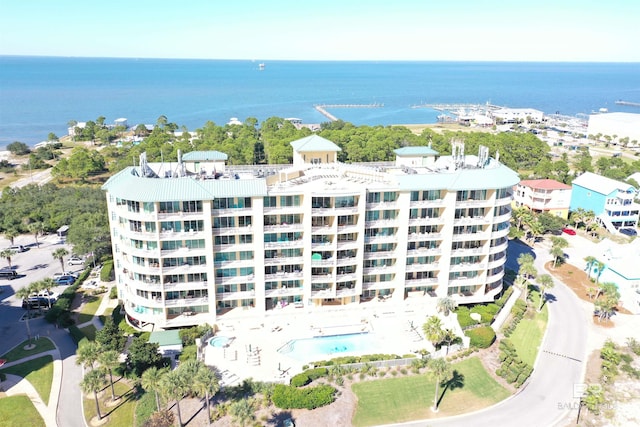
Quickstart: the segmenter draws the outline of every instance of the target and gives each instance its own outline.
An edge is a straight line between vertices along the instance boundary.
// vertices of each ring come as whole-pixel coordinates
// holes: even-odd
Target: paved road
[[[578,401],[574,396],[574,384],[581,383],[587,356],[587,321],[579,301],[572,291],[554,279],[555,287],[549,291],[549,324],[535,368],[528,384],[516,395],[490,408],[470,414],[438,420],[429,420],[399,424],[403,426],[465,426],[484,427],[509,426],[528,427],[551,426],[564,423],[578,414],[574,409]],[[536,261],[536,266],[539,272],[544,272],[543,263],[550,259],[546,249],[540,249]]]

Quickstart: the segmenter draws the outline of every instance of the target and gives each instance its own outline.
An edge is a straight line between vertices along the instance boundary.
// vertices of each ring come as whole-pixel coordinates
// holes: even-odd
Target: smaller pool
[[[230,343],[231,339],[230,337],[220,336],[216,336],[218,337],[214,337],[209,340],[209,345],[220,348],[224,347]]]

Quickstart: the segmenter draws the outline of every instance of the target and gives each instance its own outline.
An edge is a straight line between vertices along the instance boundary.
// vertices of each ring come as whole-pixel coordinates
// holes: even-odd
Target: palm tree
[[[554,258],[553,268],[556,268],[558,260],[564,257],[564,252],[563,248],[556,246],[552,246],[552,247],[549,252]]]
[[[92,370],[95,362],[98,360],[101,350],[99,344],[94,341],[82,340],[79,344],[78,348],[76,352],[76,363],[85,367],[90,367]]]
[[[4,258],[6,259],[8,263],[9,269],[13,269],[12,268],[11,258],[16,254],[16,251],[9,249],[5,249],[1,251],[0,252],[0,257]]]
[[[540,303],[537,311],[540,312],[544,303],[546,295],[546,290],[553,288],[554,284],[553,278],[548,274],[543,274],[537,278],[537,282],[539,286],[540,290]]]
[[[97,393],[103,389],[106,384],[105,372],[101,370],[97,369],[98,370],[92,370],[86,374],[80,384],[80,385],[84,393],[93,393],[95,399],[97,415],[98,420],[102,420],[102,415],[101,415]]]
[[[31,338],[31,334],[29,322],[30,316],[30,311],[31,305],[28,300],[32,292],[31,287],[23,287],[15,293],[16,297],[27,301],[26,308],[27,306],[27,316],[25,321],[27,330],[28,338],[29,342]]]
[[[428,363],[431,373],[435,380],[435,385],[434,404],[432,408],[433,413],[438,411],[439,384],[446,381],[451,374],[451,368],[449,363],[443,358],[437,358],[435,359],[431,359]]]
[[[440,319],[436,316],[430,316],[427,321],[423,326],[423,330],[427,339],[435,346],[442,342],[443,334],[442,323]]]
[[[144,389],[148,392],[153,390],[155,394],[156,406],[156,410],[159,411],[160,409],[159,390],[161,390],[163,376],[166,374],[166,369],[158,369],[157,367],[153,366],[144,371],[141,378],[141,384]]]
[[[598,261],[597,260],[595,264],[597,271],[596,280],[596,284],[598,284],[599,280],[600,275],[601,277],[602,272],[606,265],[605,263]]]
[[[4,233],[5,238],[10,241],[12,247],[14,244],[15,236],[16,238],[19,234],[17,230],[13,228],[8,228]]]
[[[116,399],[113,382],[112,374],[113,370],[120,365],[119,357],[119,353],[114,350],[109,350],[98,353],[98,363],[105,369],[106,369],[109,375],[109,379],[112,395],[112,401],[115,401]]]
[[[529,285],[528,284],[528,279],[537,277],[537,270],[534,265],[534,258],[531,254],[527,253],[521,253],[517,259],[519,266],[518,274],[522,279],[521,285],[523,289],[525,302],[527,302]]]
[[[200,367],[193,379],[192,388],[198,396],[204,396],[206,400],[208,422],[210,425],[211,419],[210,399],[220,390],[217,378],[212,370],[204,365]]]
[[[438,312],[442,312],[443,313],[445,317],[447,317],[451,311],[455,310],[455,309],[458,305],[458,304],[454,299],[449,296],[445,296],[447,297],[440,298],[438,299],[437,304],[437,308]]]
[[[44,224],[41,222],[35,222],[28,224],[27,228],[30,232],[34,234],[34,236],[36,243],[37,247],[39,247],[38,235],[43,233],[44,231]]]
[[[446,343],[447,345],[447,349],[446,353],[448,356],[449,346],[450,346],[452,342],[456,340],[457,336],[453,330],[449,329],[445,329],[443,332],[442,337],[442,342]]]
[[[241,400],[233,402],[230,407],[229,411],[234,421],[239,424],[243,427],[249,422],[253,421],[255,417],[253,405],[251,401],[245,398]]]
[[[590,281],[592,269],[597,260],[594,256],[588,256],[583,259],[587,262],[586,269],[587,267],[588,278]]]
[[[183,425],[180,408],[180,402],[184,396],[189,390],[189,380],[179,369],[170,371],[161,379],[163,393],[168,397],[166,398],[176,400],[176,404],[178,416],[179,426],[182,427]]]
[[[60,261],[62,271],[64,272],[65,268],[64,267],[64,257],[68,255],[69,253],[66,249],[62,248],[59,248],[52,252],[52,257]]]

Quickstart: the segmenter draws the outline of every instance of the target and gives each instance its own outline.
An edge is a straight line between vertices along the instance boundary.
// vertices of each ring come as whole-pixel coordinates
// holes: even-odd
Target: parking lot
[[[16,278],[12,280],[5,278],[0,278],[0,355],[26,338],[26,329],[21,319],[25,312],[22,306],[22,300],[14,296],[16,291],[32,283],[47,278],[53,278],[55,273],[62,273],[60,261],[52,257],[52,252],[59,248],[65,248],[71,255],[72,251],[71,246],[60,242],[56,234],[38,237],[40,245],[36,246],[33,235],[24,235],[14,238],[14,245],[23,245],[27,250],[23,252],[16,252],[11,258],[11,266],[17,273]],[[43,320],[30,321],[33,334],[37,334],[53,326],[46,324]],[[67,261],[70,255],[65,258],[64,271],[79,273],[82,269],[82,265],[68,266]],[[0,250],[8,248],[12,244],[7,240],[0,237]],[[68,285],[52,288],[52,292],[61,293],[66,289]],[[4,258],[0,260],[0,267],[8,267],[8,262]]]

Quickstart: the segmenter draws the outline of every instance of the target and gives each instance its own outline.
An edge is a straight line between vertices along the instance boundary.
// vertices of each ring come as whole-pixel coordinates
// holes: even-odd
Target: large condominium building
[[[107,197],[118,291],[130,321],[141,327],[151,323],[156,328],[173,328],[222,320],[231,311],[242,310],[242,314],[264,316],[272,310],[296,311],[299,306],[312,311],[324,305],[357,305],[390,297],[401,305],[408,300],[439,298],[448,295],[462,303],[489,302],[502,290],[513,186],[519,182],[518,175],[491,157],[483,146],[478,155],[464,155],[464,146],[455,144],[453,156],[441,156],[429,147],[407,147],[396,150],[396,161],[382,164],[345,164],[337,161],[338,145],[315,135],[292,142],[294,163],[285,166],[231,167],[225,165],[226,155],[219,152],[189,152],[173,163],[147,163],[143,155],[139,166],[128,168],[111,177],[103,187]]]

